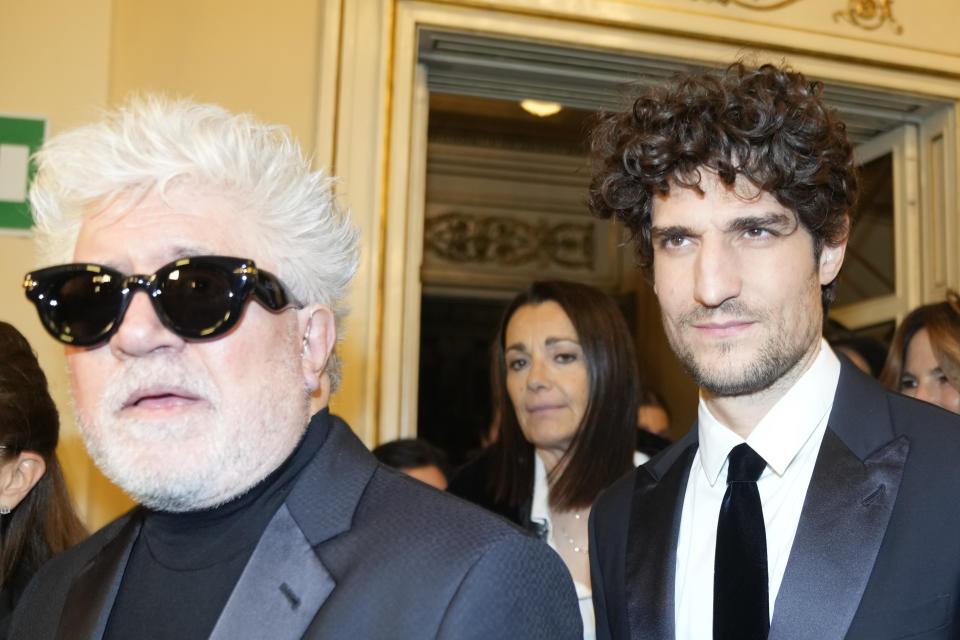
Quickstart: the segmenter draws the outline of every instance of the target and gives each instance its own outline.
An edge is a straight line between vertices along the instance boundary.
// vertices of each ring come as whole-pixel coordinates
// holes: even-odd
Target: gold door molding
[[[876,30],[888,23],[894,34],[899,35],[903,33],[903,28],[893,16],[891,6],[894,0],[848,0],[847,7],[833,13],[834,22],[844,21],[856,27],[870,31]],[[803,0],[706,0],[723,5],[733,5],[747,9],[761,11],[769,11],[783,8],[802,1]]]

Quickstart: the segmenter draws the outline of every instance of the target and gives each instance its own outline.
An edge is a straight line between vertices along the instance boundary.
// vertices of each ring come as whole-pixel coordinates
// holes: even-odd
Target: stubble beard
[[[817,337],[816,325],[805,318],[797,318],[797,322],[808,322],[806,329],[799,335],[799,339],[791,339],[796,335],[789,330],[786,319],[774,324],[769,316],[753,312],[743,315],[769,328],[761,344],[756,348],[755,355],[747,362],[740,364],[734,357],[744,346],[729,342],[718,342],[710,363],[704,354],[695,352],[694,347],[681,336],[686,332],[693,331],[691,324],[721,309],[727,313],[738,313],[743,305],[735,301],[730,301],[716,309],[700,308],[681,317],[678,330],[667,329],[666,333],[672,349],[683,367],[701,388],[716,396],[729,397],[749,395],[768,389],[789,374],[806,356]],[[664,317],[664,327],[670,326]]]
[[[153,363],[135,362],[113,374],[92,415],[75,408],[79,430],[89,453],[99,469],[140,504],[159,511],[184,512],[216,507],[246,492],[279,466],[297,445],[305,430],[309,416],[309,396],[305,391],[292,398],[291,389],[303,388],[298,360],[283,362],[278,357],[276,373],[261,382],[253,392],[236,396],[237,401],[224,403],[222,395],[207,373],[173,360]],[[159,382],[177,383],[206,400],[206,409],[196,409],[169,421],[139,420],[119,415],[118,410],[133,391]]]

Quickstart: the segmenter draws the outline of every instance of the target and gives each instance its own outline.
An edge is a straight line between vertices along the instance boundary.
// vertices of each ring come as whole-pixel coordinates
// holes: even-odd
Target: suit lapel
[[[639,470],[632,500],[626,556],[625,585],[627,616],[631,637],[635,639],[672,639],[675,635],[675,592],[676,548],[683,502],[689,472],[697,447],[695,424],[686,438]]]
[[[130,553],[141,528],[141,520],[135,511],[121,527],[117,535],[104,546],[76,576],[68,592],[61,615],[56,636],[56,640],[98,640],[102,637],[119,588]]]
[[[345,423],[325,410],[315,415],[309,428],[327,429],[327,436],[318,454],[302,471],[286,500],[265,530],[215,626],[210,640],[224,640],[241,637],[260,637],[281,640],[311,637],[321,608],[335,590],[336,580],[323,561],[324,543],[349,531],[361,497],[378,465],[374,458]]]
[[[784,640],[803,637],[816,638],[838,638],[844,636],[859,606],[892,513],[909,449],[907,437],[894,438],[885,397],[873,381],[865,381],[844,362],[833,409],[806,496],[794,542],[776,602],[769,640]],[[811,607],[818,603],[830,603],[817,609],[816,615],[810,616]]]
[[[230,640],[243,637],[272,638],[277,640],[301,638],[319,608],[335,586],[334,580],[319,559],[293,519],[286,505],[282,505],[271,521],[261,538],[230,597],[211,635],[211,640]]]
[[[329,416],[329,436],[314,461],[304,469],[286,501],[290,513],[311,545],[315,547],[328,540],[349,530],[361,498],[377,467],[377,461],[344,421],[335,416]]]

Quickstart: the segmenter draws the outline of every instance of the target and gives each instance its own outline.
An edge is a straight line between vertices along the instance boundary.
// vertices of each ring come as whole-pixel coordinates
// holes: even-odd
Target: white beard
[[[193,511],[218,506],[246,492],[279,466],[295,448],[304,433],[309,417],[309,396],[304,387],[298,359],[276,357],[260,370],[273,373],[260,379],[237,377],[234,391],[225,395],[205,369],[187,364],[180,355],[131,359],[111,377],[92,416],[75,409],[79,430],[90,455],[104,474],[140,503],[152,509],[173,512]],[[205,401],[171,420],[141,420],[120,415],[125,402],[139,390],[160,385],[176,386]]]

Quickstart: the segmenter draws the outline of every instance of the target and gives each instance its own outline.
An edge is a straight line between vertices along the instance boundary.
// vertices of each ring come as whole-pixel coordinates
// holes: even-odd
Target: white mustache
[[[189,366],[181,360],[164,359],[152,361],[140,359],[126,363],[112,374],[101,397],[101,409],[106,411],[108,415],[118,412],[139,398],[160,393],[172,393],[203,399],[215,406],[219,406],[219,394],[215,385],[205,370],[195,366]]]

